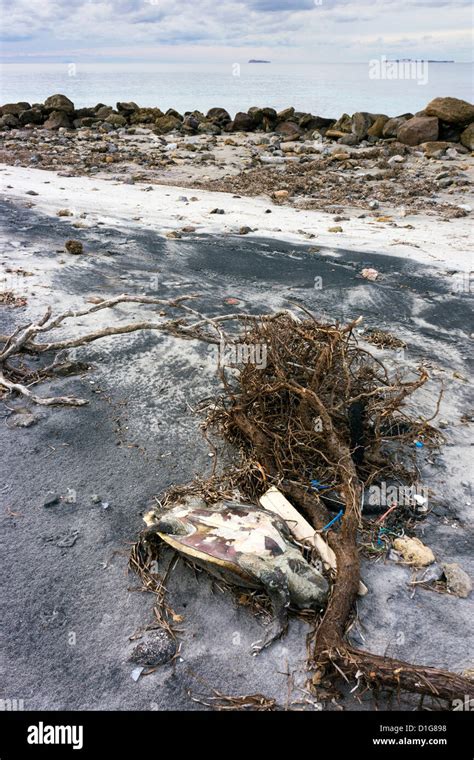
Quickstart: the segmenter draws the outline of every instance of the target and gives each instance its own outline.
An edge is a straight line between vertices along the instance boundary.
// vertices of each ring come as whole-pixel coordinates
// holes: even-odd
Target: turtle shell
[[[226,502],[218,507],[191,507],[182,506],[172,509],[168,514],[182,521],[189,530],[185,535],[158,532],[161,538],[180,552],[192,558],[208,564],[215,565],[250,583],[255,582],[255,578],[242,568],[240,562],[242,556],[254,555],[262,560],[284,554],[288,548],[288,544],[284,537],[285,527],[281,520],[263,509],[244,505]]]

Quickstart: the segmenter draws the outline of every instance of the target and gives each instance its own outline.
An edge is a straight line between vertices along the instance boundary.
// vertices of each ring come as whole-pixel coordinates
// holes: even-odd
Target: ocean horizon
[[[190,63],[4,63],[0,64],[0,103],[24,101],[41,102],[54,93],[62,93],[70,98],[78,108],[102,103],[113,106],[118,101],[135,101],[141,106],[159,107],[163,110],[174,108],[181,112],[193,110],[205,111],[216,106],[226,108],[232,116],[253,106],[266,106],[281,109],[289,106],[326,117],[337,117],[344,112],[366,111],[391,115],[420,111],[433,97],[447,96],[472,100],[473,63],[412,62],[398,65],[390,77],[386,62],[381,58],[361,63],[319,63],[309,64],[241,63],[202,64]]]

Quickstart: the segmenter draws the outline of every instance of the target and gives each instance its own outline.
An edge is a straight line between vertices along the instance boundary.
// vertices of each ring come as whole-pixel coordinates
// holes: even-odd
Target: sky
[[[264,58],[276,63],[365,62],[375,57],[425,59],[453,59],[457,61],[472,61],[472,5],[471,0],[341,0],[112,0],[0,0],[0,60],[13,62],[100,61],[207,63],[247,60],[251,58]]]

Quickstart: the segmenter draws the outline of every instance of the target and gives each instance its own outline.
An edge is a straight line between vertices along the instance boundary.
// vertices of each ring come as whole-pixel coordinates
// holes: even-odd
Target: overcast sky
[[[94,61],[133,60],[190,62],[245,61],[252,57],[268,58],[274,62],[363,61],[379,56],[441,59],[472,60],[471,33],[472,17],[471,0],[362,0],[358,2],[346,0],[115,0],[0,0],[3,18],[0,26],[1,56],[3,60],[71,60]]]

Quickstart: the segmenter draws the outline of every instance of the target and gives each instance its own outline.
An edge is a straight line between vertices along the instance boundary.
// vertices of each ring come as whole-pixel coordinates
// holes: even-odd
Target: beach
[[[228,129],[222,113],[216,130],[183,129],[186,116],[156,115],[153,124],[129,123],[135,107],[110,109],[99,118],[60,110],[55,118],[71,120],[68,126],[13,124],[0,132],[1,284],[2,334],[39,319],[50,305],[56,314],[124,294],[170,299],[195,293],[205,314],[273,312],[303,307],[320,319],[344,324],[362,315],[356,338],[391,368],[415,372],[422,363],[430,369],[430,380],[410,402],[427,417],[435,412],[441,386],[445,389],[439,412],[446,444],[439,453],[417,453],[421,480],[429,482],[430,513],[415,530],[439,562],[456,562],[472,576],[469,468],[472,413],[468,379],[471,347],[473,156],[459,136],[468,128],[427,115],[402,117],[393,136],[367,139],[377,116],[301,129],[293,109],[277,119],[273,129]],[[214,455],[201,434],[199,406],[220,392],[214,353],[198,342],[147,331],[103,339],[72,352],[86,366],[79,375],[53,379],[37,391],[73,394],[89,401],[83,408],[38,407],[17,396],[6,400],[0,434],[7,471],[22,470],[1,489],[3,546],[10,573],[4,596],[5,619],[17,621],[8,634],[4,674],[6,694],[21,693],[27,710],[203,710],[202,698],[214,693],[263,694],[283,709],[328,710],[371,710],[371,694],[351,696],[352,683],[322,702],[305,693],[307,623],[292,618],[288,635],[255,659],[248,652],[266,620],[256,618],[202,574],[197,581],[188,566],[180,563],[169,590],[184,627],[176,659],[135,680],[131,652],[135,639],[153,619],[151,594],[135,593],[139,585],[125,575],[130,547],[143,527],[143,515],[167,488],[210,474]],[[375,562],[363,557],[361,577],[370,592],[357,601],[358,617],[349,634],[352,645],[377,653],[464,673],[471,665],[466,642],[471,626],[473,600],[418,587],[415,569],[388,559]],[[156,318],[156,305],[120,304],[105,318],[100,311],[73,319],[57,331],[61,337],[77,336],[108,323],[119,326],[141,318]],[[439,120],[436,137],[410,145],[397,139],[397,131],[413,118]],[[383,330],[401,340],[403,352],[370,344],[370,330]],[[387,709],[414,709],[419,698],[406,696],[394,707],[380,699]],[[173,116],[176,128],[161,132],[154,122]]]

